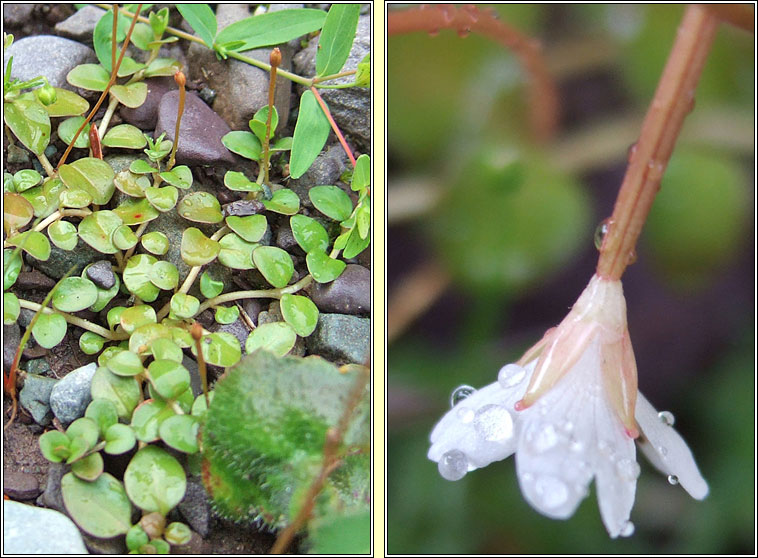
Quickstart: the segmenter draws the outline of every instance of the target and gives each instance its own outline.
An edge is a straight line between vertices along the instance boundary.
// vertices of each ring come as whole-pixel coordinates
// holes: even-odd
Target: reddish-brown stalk
[[[113,4],[112,32],[111,51],[111,68],[113,69],[115,65],[116,61],[117,30],[118,24],[118,4]]]
[[[711,11],[700,5],[691,5],[686,8],[684,16],[654,97],[643,123],[639,139],[630,152],[630,160],[612,215],[608,221],[608,229],[602,244],[596,273],[601,277],[618,281],[629,263],[633,260],[636,243],[655,196],[660,188],[660,183],[685,117],[694,107],[695,89],[716,33],[718,20]]]
[[[270,63],[271,67],[269,81],[268,104],[268,108],[266,126],[266,133],[264,138],[263,153],[264,177],[264,183],[269,185],[269,149],[271,133],[271,125],[272,115],[274,108],[274,99],[278,66],[282,63],[281,50],[277,47],[272,50],[270,57]]]
[[[326,104],[325,104],[318,91],[315,87],[311,86],[310,89],[313,93],[317,101],[320,105],[339,141],[350,160],[354,168],[356,164],[356,161],[344,137],[332,116]]]
[[[457,6],[446,4],[442,5],[423,5],[405,10],[389,11],[387,18],[388,35],[422,31],[434,35],[442,29],[456,30],[461,37],[472,32],[488,37],[514,51],[529,79],[529,89],[530,115],[533,134],[538,141],[547,141],[554,136],[558,123],[558,97],[556,88],[553,80],[548,72],[539,41],[531,38],[499,19],[493,10],[481,10],[473,5]]]
[[[721,20],[752,33],[754,32],[755,24],[755,6],[752,4],[703,4],[703,6],[713,13]]]
[[[122,61],[129,43],[135,25],[137,21],[137,17],[143,5],[139,4],[135,13],[121,49],[119,57],[112,69],[111,77],[105,89],[102,93],[96,104],[79,128],[73,138],[56,167],[56,173],[65,162],[78,137],[84,128],[92,119],[108,94],[117,77],[117,73]],[[112,41],[116,41],[115,33],[112,38]]]
[[[94,158],[103,159],[102,148],[97,127],[92,125],[89,132],[89,138],[91,151]]]
[[[186,84],[186,79],[184,74],[180,70],[174,74],[175,81],[179,87],[179,101],[174,140],[169,161],[167,165],[167,170],[171,170],[175,163],[175,157],[178,146],[179,139],[181,118],[182,118],[185,104],[186,92],[185,86]]]

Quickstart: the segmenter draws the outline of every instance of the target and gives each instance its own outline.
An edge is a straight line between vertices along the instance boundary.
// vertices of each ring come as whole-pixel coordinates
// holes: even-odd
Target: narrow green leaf
[[[208,4],[177,4],[176,7],[187,22],[204,42],[208,48],[213,48],[214,43],[217,31],[217,22],[216,17]]]
[[[340,71],[348,58],[356,32],[360,11],[360,4],[332,4],[326,17],[320,37],[316,57],[316,71],[318,76],[331,75]]]
[[[217,43],[222,44],[237,41],[242,41],[242,45],[232,50],[240,52],[265,46],[280,44],[320,29],[324,23],[326,16],[325,11],[314,9],[291,9],[249,17],[225,27],[217,36]]]
[[[306,91],[301,98],[299,113],[295,129],[290,160],[290,174],[293,179],[298,179],[307,171],[324,146],[329,135],[330,125],[328,120],[311,91]]]

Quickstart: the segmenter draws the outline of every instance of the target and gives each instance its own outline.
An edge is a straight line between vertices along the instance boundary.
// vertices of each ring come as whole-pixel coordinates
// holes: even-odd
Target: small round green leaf
[[[10,292],[5,292],[3,295],[3,305],[4,325],[10,325],[16,322],[20,313],[20,306],[19,301],[16,295]]]
[[[138,149],[144,148],[147,144],[145,137],[140,129],[130,124],[120,124],[107,131],[101,142],[103,146],[119,148]]]
[[[56,99],[54,103],[45,106],[49,116],[56,117],[71,116],[80,115],[86,112],[89,108],[89,104],[87,100],[72,91],[66,89],[55,87]]]
[[[370,242],[370,238],[367,234],[366,238],[362,238],[358,227],[355,227],[350,233],[346,244],[344,248],[342,256],[347,259],[353,258],[362,252],[366,248],[367,248]]]
[[[191,318],[196,314],[200,304],[198,299],[194,296],[183,293],[177,293],[172,296],[170,303],[170,308],[171,314],[179,318]]]
[[[261,214],[241,217],[237,216],[230,216],[226,218],[226,223],[229,228],[246,241],[255,243],[261,240],[267,229],[267,221],[265,216]]]
[[[67,251],[71,251],[76,247],[78,240],[76,227],[68,221],[58,220],[48,226],[47,232],[50,239],[58,248]]]
[[[351,188],[354,192],[360,190],[370,185],[371,178],[370,157],[366,154],[362,154],[357,158],[351,182]]]
[[[198,266],[206,264],[214,260],[217,256],[220,250],[220,246],[218,242],[207,237],[198,229],[194,227],[189,227],[183,231],[181,246],[181,256],[184,262],[191,266]]]
[[[5,123],[22,144],[36,155],[42,155],[50,142],[51,126],[49,116],[44,106],[35,98],[25,100],[19,99],[15,101],[3,103]]]
[[[104,448],[105,452],[112,455],[117,455],[125,453],[133,448],[136,442],[136,436],[133,429],[129,426],[125,424],[115,423],[110,426],[105,432],[104,437],[106,444]]]
[[[125,225],[132,225],[139,224],[153,220],[159,216],[159,212],[154,208],[149,200],[144,198],[128,198],[121,203],[113,210],[122,220]],[[147,197],[147,192],[151,188],[147,188],[145,194]]]
[[[61,489],[66,509],[80,528],[90,535],[100,538],[110,538],[125,534],[129,529],[131,525],[132,506],[122,483],[108,473],[102,473],[95,481],[90,482],[79,479],[72,472],[63,476],[61,483]]]
[[[201,274],[200,283],[200,288],[202,295],[209,299],[218,296],[223,290],[224,285],[222,281],[214,280],[206,270]]]
[[[116,407],[111,401],[103,399],[94,399],[89,404],[85,412],[85,417],[92,419],[97,423],[100,433],[104,434],[110,427],[118,422],[118,415]]]
[[[117,410],[119,418],[127,419],[130,416],[140,400],[141,393],[139,384],[135,377],[127,376],[119,376],[111,372],[108,368],[102,366],[97,368],[92,380],[91,387],[91,394],[93,399],[106,399],[112,402],[115,406]]]
[[[346,262],[330,258],[325,252],[319,251],[312,251],[307,254],[306,258],[306,262],[309,272],[318,283],[328,283],[339,277],[346,267]]]
[[[185,545],[192,539],[192,532],[186,524],[179,522],[171,522],[166,528],[163,535],[167,542],[172,545]],[[191,451],[186,453],[192,453]]]
[[[166,338],[158,338],[151,343],[150,350],[156,361],[157,360],[172,360],[176,362],[181,363],[183,359],[183,353],[181,349],[173,340]]]
[[[145,174],[158,172],[158,169],[151,166],[143,159],[137,159],[130,164],[129,168],[130,172],[137,174]]]
[[[106,366],[106,363],[116,354],[122,351],[127,350],[119,346],[109,346],[98,356],[97,361],[98,366]]]
[[[96,480],[103,472],[104,466],[104,462],[102,456],[99,452],[95,452],[84,457],[78,460],[71,465],[71,472],[79,478],[85,481],[91,482]]]
[[[150,204],[156,209],[161,212],[168,212],[176,206],[178,198],[178,191],[176,187],[172,186],[159,187],[161,188],[150,187],[145,190],[145,195]]]
[[[309,299],[303,296],[288,294],[284,294],[281,299],[280,304],[282,315],[287,323],[291,326],[299,336],[306,337],[314,331],[318,322],[319,313],[315,304]]]
[[[36,170],[30,169],[23,169],[13,174],[13,182],[15,186],[16,192],[20,193],[29,189],[41,183],[42,181],[42,177]]]
[[[89,206],[92,202],[92,196],[86,191],[82,189],[67,188],[60,192],[59,201],[60,199],[60,205],[65,208],[83,208]]]
[[[107,204],[116,189],[113,182],[115,173],[109,164],[100,159],[92,157],[86,157],[61,166],[59,170],[59,175],[64,184],[70,188],[85,190],[91,195],[94,203],[100,205]]]
[[[129,340],[129,349],[133,352],[140,354],[146,353],[154,340],[163,337],[171,338],[172,334],[171,329],[162,324],[155,323],[143,325],[136,329],[132,334]]]
[[[329,239],[327,231],[319,222],[312,218],[300,214],[294,215],[290,218],[290,226],[295,239],[304,252],[308,253],[314,250],[325,251],[329,245]]]
[[[150,63],[145,70],[145,77],[162,76],[173,76],[178,71],[182,69],[182,65],[177,60],[170,58],[157,58]]]
[[[191,221],[206,223],[217,223],[223,220],[220,204],[217,198],[208,192],[195,192],[185,196],[178,204],[177,210],[181,216]]]
[[[142,82],[137,82],[127,85],[113,85],[110,90],[111,94],[118,99],[121,103],[130,108],[136,108],[142,105],[146,99],[148,88],[146,83]]]
[[[242,172],[234,171],[227,171],[224,176],[224,183],[226,187],[234,191],[253,192],[264,191],[261,185],[255,182],[250,181]]]
[[[39,316],[32,330],[32,334],[38,344],[47,349],[53,348],[61,342],[65,336],[67,329],[67,323],[64,317],[57,313],[47,313],[43,312]]]
[[[120,250],[127,250],[137,245],[138,239],[130,227],[126,225],[121,225],[113,232],[112,241],[114,246]]]
[[[23,196],[15,193],[5,192],[3,198],[4,227],[7,235],[9,229],[16,230],[26,226],[31,220],[35,213],[33,205]]]
[[[230,324],[234,322],[238,319],[239,315],[239,308],[235,305],[233,305],[228,307],[220,306],[217,307],[215,313],[215,321],[222,324]]]
[[[270,284],[277,288],[281,288],[287,285],[293,274],[294,270],[294,265],[291,258],[287,252],[277,247],[267,246],[260,246],[253,251],[253,260],[256,266]]]
[[[108,320],[112,328],[114,323],[119,323],[126,333],[130,334],[143,325],[156,323],[157,319],[155,311],[150,305],[135,305],[129,308],[117,307],[108,312]],[[111,317],[111,312],[115,313]]]
[[[3,275],[3,288],[6,290],[13,286],[23,265],[23,261],[20,252],[16,252],[12,249],[6,247],[3,251],[4,272]]]
[[[191,414],[196,417],[201,418],[205,414],[207,410],[207,406],[206,401],[204,394],[199,394],[195,399],[191,407]],[[208,394],[208,400],[212,403],[214,396],[214,391],[210,391]]]
[[[138,440],[148,443],[158,440],[158,433],[160,424],[165,420],[175,414],[173,410],[165,401],[149,399],[139,405],[134,412],[131,421],[131,425]]]
[[[155,446],[147,446],[139,451],[132,459],[124,474],[124,482],[127,493],[132,502],[144,511],[151,512],[157,511],[165,515],[179,503],[184,495],[186,487],[186,476],[180,463],[168,453]]]
[[[170,290],[175,288],[178,284],[179,276],[177,268],[173,263],[166,261],[159,261],[152,266],[150,274],[150,279],[153,284],[163,290]]]
[[[92,332],[86,331],[81,336],[79,339],[79,346],[83,353],[90,355],[97,354],[103,347],[106,339]]]
[[[353,206],[349,196],[341,189],[336,186],[325,185],[323,186],[315,186],[309,190],[309,197],[314,206],[322,213],[331,218],[337,221],[342,221],[349,218],[353,210]]]
[[[197,417],[190,415],[175,415],[162,422],[159,428],[159,434],[161,439],[169,446],[179,451],[190,454],[197,453],[199,449],[197,440],[200,423]]]
[[[176,166],[169,171],[160,172],[160,177],[169,184],[178,188],[185,189],[190,188],[193,182],[193,178],[190,168],[184,165]]]
[[[53,306],[58,310],[65,312],[75,312],[86,309],[97,301],[97,288],[91,280],[80,277],[67,277],[61,281],[55,289],[52,299]]]
[[[222,238],[219,242],[220,250],[218,257],[219,262],[225,266],[234,269],[252,269],[254,266],[252,258],[253,250],[258,247],[258,243],[253,243],[247,242],[234,233],[229,233]]]
[[[41,451],[44,457],[51,462],[58,463],[68,458],[70,454],[70,439],[63,433],[56,430],[51,430],[41,435],[39,439],[39,443]]]
[[[153,302],[158,296],[161,290],[153,284],[150,279],[151,270],[153,265],[157,260],[155,257],[145,254],[141,254],[130,257],[128,261],[125,269],[123,273],[123,281],[127,289],[142,300],[146,302]]]
[[[119,190],[132,197],[145,197],[145,190],[151,187],[151,183],[148,177],[143,175],[139,175],[125,169],[117,173],[114,179],[114,184]]]
[[[148,367],[149,378],[151,383],[156,391],[163,399],[170,400],[174,400],[190,387],[190,378],[189,373],[183,365],[173,360],[154,360]]]
[[[261,160],[262,150],[260,141],[253,133],[245,131],[231,131],[222,137],[222,142],[227,149],[245,158],[257,161]]]
[[[66,76],[68,83],[76,87],[94,91],[104,91],[110,79],[110,76],[106,69],[97,64],[80,64],[72,69]]]
[[[258,349],[263,349],[271,352],[279,356],[285,356],[294,346],[297,339],[297,335],[290,325],[284,322],[275,322],[260,325],[248,336],[245,347],[247,355]]]
[[[149,538],[139,523],[137,523],[130,528],[126,535],[126,541],[127,549],[135,553],[139,553],[140,548],[144,545],[148,544]]]
[[[300,201],[296,193],[289,189],[284,188],[274,192],[270,200],[263,200],[264,206],[270,211],[286,215],[295,215],[299,209]]]
[[[111,239],[114,231],[123,224],[122,220],[114,211],[103,210],[97,211],[85,217],[80,223],[78,229],[79,235],[83,241],[99,252],[107,254],[112,254],[119,251],[113,244]]]
[[[99,312],[104,309],[111,300],[118,294],[121,284],[118,274],[114,274],[115,281],[113,286],[109,289],[105,289],[97,288],[97,300],[89,309],[94,312]],[[86,276],[86,267],[82,274],[83,277]]]
[[[31,230],[16,235],[7,239],[6,243],[12,246],[20,246],[26,252],[33,257],[41,261],[45,261],[49,258],[51,250],[50,243],[47,237],[41,232]]]
[[[140,240],[143,247],[149,252],[156,255],[164,255],[168,251],[169,245],[168,237],[164,233],[157,231],[152,231],[154,232],[147,233],[142,236]]]
[[[130,351],[121,351],[111,358],[106,364],[107,368],[113,373],[119,376],[136,376],[144,371],[143,363],[139,356]]]
[[[112,331],[120,322],[121,316],[126,309],[127,308],[120,306],[115,306],[109,310],[106,317],[109,327]]]
[[[201,341],[203,356],[206,362],[218,366],[227,367],[232,366],[238,362],[241,357],[241,350],[240,343],[234,335],[224,332],[217,332],[204,337]],[[196,351],[193,345],[192,351],[196,356]]]
[[[85,118],[81,116],[75,116],[64,120],[58,125],[58,136],[66,145],[70,145],[77,131],[85,120]],[[91,123],[87,123],[77,138],[74,147],[79,148],[90,148],[89,133],[91,127]]]

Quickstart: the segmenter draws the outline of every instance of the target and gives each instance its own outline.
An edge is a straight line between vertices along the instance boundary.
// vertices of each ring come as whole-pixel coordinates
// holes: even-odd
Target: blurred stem
[[[414,270],[393,292],[388,302],[387,313],[387,342],[390,343],[398,337],[416,319],[430,308],[446,290],[450,282],[448,275],[436,262],[429,262]]]
[[[685,118],[694,106],[695,89],[717,30],[718,21],[707,8],[697,5],[687,7],[674,44],[654,97],[644,121],[638,142],[630,150],[629,163],[601,249],[596,273],[603,278],[618,280],[633,257],[635,246],[655,196],[660,187],[660,182]]]
[[[703,4],[706,8],[723,21],[750,32],[754,34],[755,18],[755,6],[752,4]]]

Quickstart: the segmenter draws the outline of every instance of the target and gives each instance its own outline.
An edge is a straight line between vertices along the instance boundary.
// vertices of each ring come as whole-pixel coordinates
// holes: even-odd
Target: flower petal
[[[675,476],[683,488],[693,497],[700,500],[707,496],[709,489],[696,464],[689,448],[686,443],[673,427],[659,417],[658,412],[640,392],[638,395],[635,416],[645,439],[638,441],[640,448],[653,465],[665,474]]]
[[[468,397],[454,406],[436,425],[431,435],[432,445],[429,450],[428,459],[439,463],[449,452],[456,451],[462,452],[467,461],[468,471],[485,466],[492,462],[505,459],[515,451],[517,423],[513,406],[523,393],[535,365],[525,368],[510,364],[504,367],[499,376],[499,381],[478,390]],[[456,454],[448,456],[460,467],[462,455]]]

